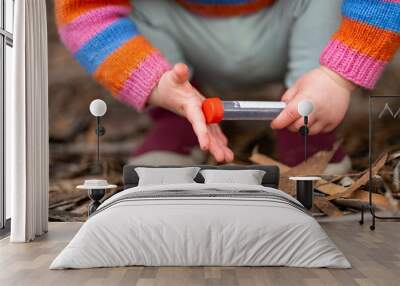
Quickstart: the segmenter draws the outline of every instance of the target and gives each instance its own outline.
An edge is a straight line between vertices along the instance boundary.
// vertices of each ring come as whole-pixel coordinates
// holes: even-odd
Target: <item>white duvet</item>
[[[316,220],[301,210],[297,201],[279,190],[253,185],[203,184],[181,184],[175,185],[135,187],[116,194],[101,205],[97,213],[86,222],[68,245],[51,264],[50,269],[108,267],[135,265],[156,266],[279,266],[349,268],[350,264],[320,226]],[[176,190],[204,193],[211,192],[265,191],[267,198],[242,195],[238,198],[234,195],[223,197],[196,196],[150,197],[134,197],[149,192],[166,192]]]

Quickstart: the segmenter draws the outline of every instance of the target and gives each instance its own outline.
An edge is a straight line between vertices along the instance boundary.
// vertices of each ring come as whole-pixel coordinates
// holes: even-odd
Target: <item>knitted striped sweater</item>
[[[159,51],[148,42],[138,31],[135,24],[129,17],[132,8],[130,0],[55,0],[57,22],[61,39],[78,61],[102,84],[107,88],[120,100],[140,110],[145,104],[148,97],[163,73],[171,68],[168,62]],[[321,63],[357,84],[366,88],[373,88],[388,61],[393,57],[400,44],[400,0],[344,0],[342,8],[343,20],[339,28],[325,48],[320,59]],[[223,17],[252,13],[273,4],[274,0],[175,0],[190,11],[203,15]]]

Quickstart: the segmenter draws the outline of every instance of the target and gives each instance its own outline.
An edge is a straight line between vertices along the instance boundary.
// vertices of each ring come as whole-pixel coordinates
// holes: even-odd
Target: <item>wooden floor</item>
[[[280,267],[157,267],[133,267],[102,269],[49,271],[48,267],[51,262],[73,236],[80,227],[81,223],[50,223],[50,231],[46,236],[30,244],[10,244],[7,237],[0,241],[0,286],[7,286],[27,285],[31,286],[40,285],[72,286],[79,285],[138,285],[142,286],[153,285],[165,285],[169,286],[188,285],[257,285],[362,285],[400,285],[400,223],[386,222],[379,223],[375,232],[370,231],[367,225],[361,226],[355,221],[343,221],[341,222],[325,222],[321,224],[332,239],[344,253],[353,265],[352,269],[346,270],[324,269],[307,269]]]

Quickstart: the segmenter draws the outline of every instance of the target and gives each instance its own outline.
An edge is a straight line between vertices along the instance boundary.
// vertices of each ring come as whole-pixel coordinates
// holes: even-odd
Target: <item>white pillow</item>
[[[200,169],[199,167],[192,167],[170,168],[154,168],[138,167],[134,169],[137,173],[139,178],[138,186],[156,185],[173,184],[195,183],[194,179],[198,173]]]
[[[204,178],[206,184],[209,183],[232,183],[239,184],[258,185],[262,185],[262,180],[266,172],[261,170],[224,170],[206,169],[206,170],[199,171]]]

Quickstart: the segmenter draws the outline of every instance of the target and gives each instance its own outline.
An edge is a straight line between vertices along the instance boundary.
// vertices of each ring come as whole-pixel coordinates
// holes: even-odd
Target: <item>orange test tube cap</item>
[[[224,111],[223,104],[220,98],[210,98],[203,101],[202,108],[206,121],[207,124],[211,124],[218,123],[223,119],[224,115]]]

